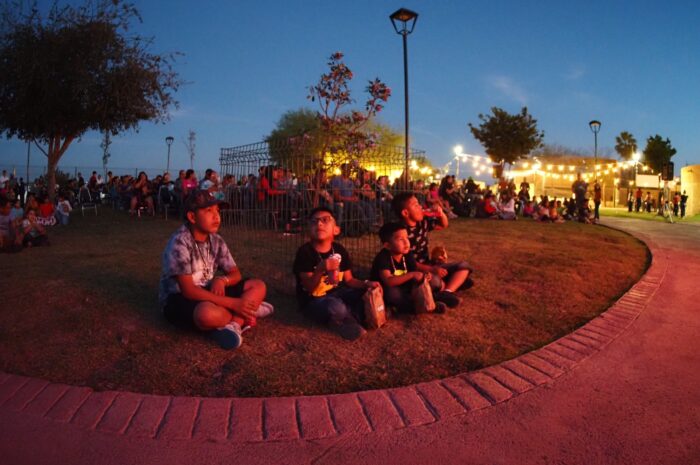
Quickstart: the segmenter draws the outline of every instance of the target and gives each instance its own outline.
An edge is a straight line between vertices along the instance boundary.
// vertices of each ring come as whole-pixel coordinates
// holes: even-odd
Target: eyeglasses
[[[310,219],[309,222],[310,224],[314,225],[318,223],[319,223],[325,224],[323,225],[330,224],[334,217],[330,216],[323,216],[321,217],[315,217]]]

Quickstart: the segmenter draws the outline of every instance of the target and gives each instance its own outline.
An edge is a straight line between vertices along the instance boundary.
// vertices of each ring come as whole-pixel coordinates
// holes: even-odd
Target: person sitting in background
[[[561,217],[559,213],[559,209],[557,207],[557,203],[562,203],[559,201],[553,200],[549,202],[549,218],[551,222],[556,223],[563,223],[565,219]]]
[[[531,201],[526,201],[523,207],[522,213],[523,217],[530,218],[532,218],[536,208],[536,202],[533,200],[529,200]]]
[[[31,210],[32,210],[38,213],[39,209],[39,204],[36,198],[36,194],[31,193],[27,196],[27,200],[24,209],[25,213]]]
[[[547,196],[543,196],[541,201],[537,207],[537,211],[535,216],[533,216],[536,220],[544,222],[549,222],[550,220],[549,211],[550,213],[549,206],[549,200]]]
[[[59,193],[58,197],[58,201],[55,215],[58,221],[62,225],[69,225],[70,212],[72,211],[72,206],[68,201],[63,193]]]
[[[35,247],[45,245],[50,245],[46,231],[43,225],[39,223],[35,210],[28,210],[25,214],[25,216],[21,224],[18,236],[21,237],[21,242],[24,247]]]
[[[516,220],[515,205],[515,200],[509,193],[505,193],[501,196],[501,200],[498,205],[498,218],[504,220]]]
[[[11,251],[17,243],[16,239],[17,225],[11,218],[11,204],[5,196],[0,195],[0,250],[5,251]]]
[[[498,218],[497,204],[491,191],[487,190],[484,195],[483,199],[478,203],[475,217],[478,218],[494,219]]]
[[[148,211],[149,214],[154,215],[154,204],[152,195],[153,193],[153,188],[145,172],[140,172],[136,181],[133,185],[132,196],[129,210],[131,214],[135,213],[137,208],[145,207]]]
[[[52,226],[56,224],[55,211],[55,207],[51,202],[48,196],[45,196],[42,200],[39,206],[39,214],[37,220],[41,225],[46,226]]]
[[[17,225],[22,219],[24,215],[24,210],[21,206],[21,202],[19,198],[16,198],[12,204],[10,212],[10,220]]]
[[[391,203],[393,196],[389,188],[389,180],[388,176],[384,175],[377,178],[376,189],[377,195],[383,222],[390,222],[392,214],[391,207]]]
[[[211,169],[207,169],[205,173],[205,177],[200,183],[199,188],[205,190],[209,191],[213,196],[219,200],[224,200],[224,193],[221,188],[219,181],[218,174],[215,170]]]

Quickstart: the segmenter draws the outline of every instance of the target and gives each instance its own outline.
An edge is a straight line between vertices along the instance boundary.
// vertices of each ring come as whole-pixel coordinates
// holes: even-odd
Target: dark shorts
[[[166,304],[163,308],[164,317],[171,323],[183,329],[198,329],[194,322],[194,312],[197,305],[202,302],[185,298],[181,293],[169,295]],[[227,286],[224,294],[228,297],[239,298],[243,293],[244,287],[246,280],[242,279],[240,282],[233,286]]]

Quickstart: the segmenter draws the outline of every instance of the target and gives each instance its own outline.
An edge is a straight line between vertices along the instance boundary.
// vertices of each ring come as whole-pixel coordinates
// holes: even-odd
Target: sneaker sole
[[[237,333],[233,331],[227,330],[214,330],[212,337],[217,344],[222,348],[228,350],[232,349],[236,349],[242,345],[242,336]]]

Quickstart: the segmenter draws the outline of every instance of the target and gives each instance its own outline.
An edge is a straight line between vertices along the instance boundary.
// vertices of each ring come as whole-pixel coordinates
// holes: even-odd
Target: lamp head
[[[593,132],[597,134],[599,131],[601,126],[601,122],[596,120],[593,120],[589,122],[589,126],[592,131]]]
[[[413,32],[414,27],[418,16],[418,14],[410,10],[403,8],[399,9],[390,15],[390,19],[393,25],[395,30],[398,34],[407,35]]]
[[[170,146],[174,141],[174,137],[170,136],[167,136],[165,139],[167,145]]]

